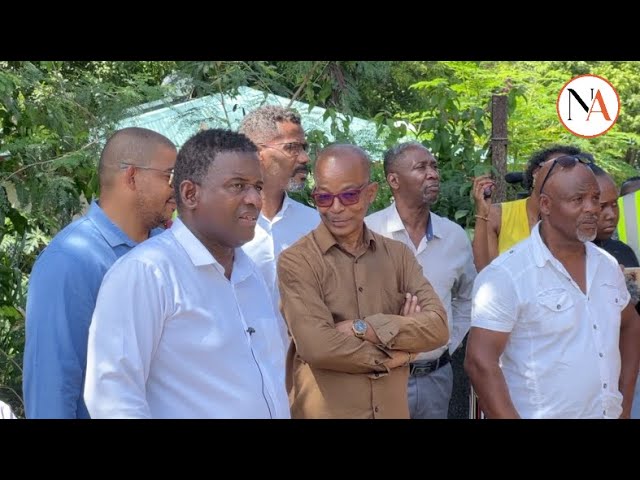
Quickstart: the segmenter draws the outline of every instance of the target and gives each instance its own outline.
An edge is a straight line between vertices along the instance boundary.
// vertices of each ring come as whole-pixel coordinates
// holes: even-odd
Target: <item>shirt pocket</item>
[[[537,322],[543,333],[556,333],[565,331],[571,328],[575,323],[575,319],[572,310],[574,304],[574,300],[568,291],[564,289],[554,289],[541,292],[537,295]]]
[[[604,301],[608,307],[612,307],[619,311],[623,309],[625,297],[623,292],[620,292],[617,286],[609,283],[603,283],[600,287],[600,296]]]

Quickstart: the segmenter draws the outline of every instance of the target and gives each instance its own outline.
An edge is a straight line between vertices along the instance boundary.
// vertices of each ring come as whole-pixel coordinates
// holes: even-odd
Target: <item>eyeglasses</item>
[[[300,155],[303,151],[308,152],[309,147],[309,143],[291,142],[286,143],[268,144],[261,143],[257,145],[268,148],[273,148],[280,151],[286,155],[290,157],[296,157]],[[282,146],[282,149],[276,147],[278,146]]]
[[[578,162],[587,165],[593,162],[579,156],[573,155],[565,155],[553,159],[553,163],[547,172],[545,176],[541,185],[540,191],[540,195],[542,194],[545,185],[551,173],[557,164],[564,168],[574,167]]]
[[[311,193],[311,197],[313,198],[316,205],[320,207],[330,207],[333,203],[335,197],[337,197],[343,206],[355,205],[359,200],[361,192],[370,184],[368,183],[357,189],[348,190],[337,194],[325,193],[319,193],[315,192]]]
[[[138,169],[147,170],[157,171],[169,176],[168,177],[168,186],[172,186],[174,175],[174,169],[163,170],[161,169],[150,167],[145,166],[141,166],[125,162],[121,162],[121,169],[128,168],[126,167],[131,166]]]

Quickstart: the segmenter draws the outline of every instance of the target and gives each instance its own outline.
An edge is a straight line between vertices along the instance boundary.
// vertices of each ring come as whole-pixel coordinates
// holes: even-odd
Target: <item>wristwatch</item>
[[[363,339],[366,333],[368,328],[368,323],[361,319],[357,319],[353,321],[352,325],[352,329],[354,333],[354,335],[358,338]]]

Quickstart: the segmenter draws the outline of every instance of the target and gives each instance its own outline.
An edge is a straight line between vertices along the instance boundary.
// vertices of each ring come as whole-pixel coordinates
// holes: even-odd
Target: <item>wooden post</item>
[[[495,176],[496,188],[492,197],[494,203],[506,201],[506,182],[504,178],[506,172],[507,147],[508,143],[507,134],[507,95],[492,95],[491,119],[492,125],[491,148],[491,156],[492,164],[495,170]]]

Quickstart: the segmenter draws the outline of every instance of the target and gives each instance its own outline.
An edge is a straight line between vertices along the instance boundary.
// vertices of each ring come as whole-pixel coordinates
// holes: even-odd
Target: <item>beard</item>
[[[299,192],[303,190],[305,186],[305,181],[300,181],[293,177],[289,179],[286,189],[289,192]]]
[[[587,234],[583,232],[579,229],[577,229],[576,232],[578,240],[583,243],[591,242],[591,241],[595,240],[596,236],[597,236],[597,230],[592,234]]]
[[[298,192],[303,191],[306,183],[306,178],[300,181],[296,176],[301,173],[306,176],[309,172],[308,168],[304,167],[300,167],[295,170],[293,174],[289,179],[286,189],[289,192]]]

